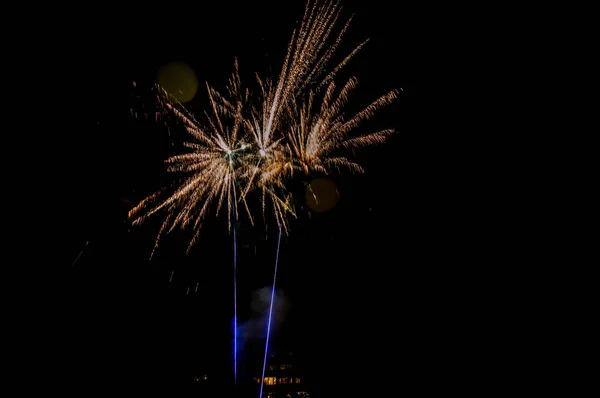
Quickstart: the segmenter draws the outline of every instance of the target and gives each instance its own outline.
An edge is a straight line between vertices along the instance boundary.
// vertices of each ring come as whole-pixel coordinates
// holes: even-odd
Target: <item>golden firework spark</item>
[[[212,113],[206,115],[206,126],[202,125],[176,100],[159,87],[161,104],[180,120],[194,140],[183,143],[191,152],[170,157],[166,160],[168,172],[181,176],[171,188],[161,190],[145,199],[130,211],[129,215],[134,225],[142,222],[148,217],[161,210],[165,210],[168,214],[159,231],[154,250],[164,232],[170,232],[177,227],[184,228],[191,224],[195,232],[187,250],[194,244],[199,235],[201,225],[212,204],[216,203],[216,212],[217,216],[225,206],[229,228],[232,216],[237,220],[238,216],[238,199],[248,208],[243,196],[239,195],[241,187],[238,177],[238,168],[244,168],[242,153],[247,147],[241,137],[242,113],[245,96],[242,91],[236,61],[236,68],[228,86],[228,97],[221,95],[209,86],[207,88]]]
[[[292,159],[293,168],[300,169],[306,173],[317,172],[328,174],[332,168],[340,169],[345,168],[355,172],[363,172],[361,166],[345,157],[334,155],[337,150],[344,148],[354,148],[368,146],[382,143],[395,130],[387,129],[353,138],[348,137],[349,133],[363,121],[369,119],[378,109],[391,103],[397,96],[398,92],[394,90],[380,97],[348,120],[344,118],[343,110],[350,94],[356,86],[357,80],[353,78],[347,82],[336,96],[336,87],[334,82],[329,83],[319,107],[315,104],[317,97],[314,91],[310,92],[306,101],[291,104],[288,108],[289,119],[288,124],[289,129],[287,150],[290,152],[287,158]]]

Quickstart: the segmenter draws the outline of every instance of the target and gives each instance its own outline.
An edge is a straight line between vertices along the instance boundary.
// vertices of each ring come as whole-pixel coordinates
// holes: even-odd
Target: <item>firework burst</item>
[[[248,205],[248,198],[258,195],[264,219],[267,214],[272,214],[280,228],[287,230],[286,220],[295,214],[286,184],[295,171],[328,173],[332,170],[344,168],[359,172],[363,169],[348,158],[336,155],[338,149],[365,146],[383,142],[393,131],[385,130],[351,139],[349,133],[380,108],[390,103],[398,95],[395,90],[381,97],[346,121],[343,110],[350,94],[356,85],[356,79],[350,79],[337,93],[334,77],[367,41],[356,47],[327,74],[325,69],[339,45],[350,23],[351,17],[333,40],[329,40],[341,12],[339,2],[308,0],[299,27],[293,32],[280,73],[276,80],[257,78],[258,95],[254,96],[242,88],[237,61],[225,95],[206,85],[210,107],[203,125],[180,103],[159,87],[161,105],[181,122],[193,140],[184,144],[190,151],[167,159],[168,171],[179,177],[175,184],[146,198],[129,213],[134,224],[139,224],[148,217],[163,210],[167,213],[156,240],[155,250],[162,235],[178,227],[193,227],[194,235],[187,250],[197,241],[203,220],[212,210],[217,215],[226,210],[228,228],[239,216],[239,209],[244,207],[251,222],[253,221]]]
[[[205,113],[207,122],[203,125],[176,100],[165,91],[159,87],[159,101],[162,107],[176,117],[183,125],[192,139],[183,144],[190,152],[170,157],[166,161],[167,171],[179,177],[171,187],[160,190],[146,198],[130,211],[129,215],[135,226],[159,211],[164,210],[167,214],[158,234],[154,249],[156,248],[163,234],[170,232],[179,227],[193,226],[194,235],[188,247],[188,251],[198,238],[203,220],[215,204],[215,214],[219,215],[226,208],[228,224],[230,228],[232,219],[238,220],[238,199],[247,210],[247,203],[240,194],[242,188],[238,170],[246,168],[242,154],[249,146],[243,141],[241,130],[243,124],[242,111],[246,95],[242,92],[236,63],[236,69],[229,83],[227,96],[222,95],[207,85],[211,113]]]
[[[361,166],[345,157],[333,155],[340,149],[349,149],[374,145],[384,142],[388,136],[394,132],[391,128],[349,139],[349,133],[362,122],[370,118],[376,111],[392,102],[397,96],[397,91],[393,90],[377,99],[368,106],[348,120],[344,117],[343,109],[358,81],[352,77],[342,88],[336,96],[336,84],[330,82],[318,107],[317,103],[317,94],[312,90],[307,97],[306,101],[293,103],[288,107],[289,127],[287,151],[292,163],[288,169],[298,169],[307,174],[314,172],[328,174],[332,168],[339,170],[343,168],[356,172],[364,172]]]

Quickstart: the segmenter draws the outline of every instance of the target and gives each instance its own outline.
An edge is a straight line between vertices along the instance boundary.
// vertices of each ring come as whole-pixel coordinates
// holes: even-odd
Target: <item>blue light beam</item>
[[[233,234],[233,262],[234,272],[233,279],[234,301],[234,322],[233,326],[234,332],[234,359],[233,357],[234,365],[234,384],[237,384],[237,331],[238,333],[237,326],[237,251],[236,232],[236,228],[234,225]]]
[[[278,241],[276,255],[275,265],[274,269],[272,289],[270,303],[268,321],[267,334],[266,336],[265,347],[263,365],[260,392],[259,398],[262,398],[263,392],[264,381],[266,365],[267,359],[271,325],[272,317],[272,313],[274,298],[275,289],[278,264],[280,244],[282,232],[280,225],[279,232]]]

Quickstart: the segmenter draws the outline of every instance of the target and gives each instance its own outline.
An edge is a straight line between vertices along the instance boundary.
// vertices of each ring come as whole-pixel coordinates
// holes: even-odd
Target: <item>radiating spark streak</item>
[[[261,149],[267,148],[271,143],[273,135],[280,123],[283,111],[290,101],[302,93],[304,89],[311,81],[316,80],[338,46],[349,25],[351,18],[346,24],[332,45],[323,53],[324,48],[339,16],[341,9],[338,2],[318,6],[319,1],[308,1],[305,8],[305,13],[299,28],[292,33],[292,38],[289,42],[286,55],[276,86],[274,87],[270,80],[264,82],[258,77],[258,81],[262,95],[262,105],[257,111],[258,115],[250,126]],[[364,44],[362,43],[331,72],[328,78],[332,78]]]
[[[356,86],[357,81],[353,78],[349,80],[335,97],[335,85],[332,81],[328,86],[322,98],[320,107],[315,106],[317,93],[311,90],[305,102],[296,102],[288,107],[289,124],[288,148],[290,152],[288,156],[295,163],[293,168],[301,170],[308,174],[312,172],[320,172],[328,175],[332,168],[338,169],[345,168],[355,172],[363,172],[362,168],[357,164],[344,157],[333,155],[338,150],[344,148],[353,148],[374,145],[384,142],[394,131],[389,129],[348,139],[348,134],[361,122],[370,118],[380,108],[387,105],[397,97],[397,91],[394,90],[382,96],[347,121],[344,118],[343,110],[351,92]]]
[[[83,249],[82,249],[78,255],[72,263],[72,266],[74,266],[78,261],[84,252],[87,247],[89,243],[89,241],[86,241],[86,242]]]
[[[267,359],[270,334],[272,317],[272,312],[274,300],[278,265],[280,244],[281,240],[282,230],[280,227],[279,232],[276,255],[274,270],[273,279],[272,289],[270,301],[267,331],[264,354],[262,374],[261,381],[260,393],[259,397],[263,397],[263,389],[265,372]]]

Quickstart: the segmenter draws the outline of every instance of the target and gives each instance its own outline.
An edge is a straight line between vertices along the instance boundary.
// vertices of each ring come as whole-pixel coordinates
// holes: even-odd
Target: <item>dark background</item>
[[[162,184],[162,160],[169,154],[171,138],[148,122],[132,119],[131,108],[139,91],[152,83],[159,68],[170,61],[185,62],[194,69],[202,86],[191,106],[202,110],[205,98],[204,80],[218,87],[230,76],[235,56],[239,59],[243,79],[252,79],[252,72],[276,77],[295,21],[303,15],[303,1],[184,6],[89,11],[67,21],[58,39],[50,40],[57,50],[44,75],[49,87],[47,103],[58,102],[50,124],[60,131],[58,151],[52,171],[56,221],[46,226],[54,244],[48,270],[55,278],[44,306],[42,367],[60,391],[83,395],[99,391],[128,391],[134,395],[165,390],[178,397],[205,391],[192,381],[194,376],[208,374],[211,381],[204,389],[229,392],[231,381],[232,254],[230,237],[219,220],[189,255],[185,255],[185,232],[168,238],[152,260],[147,260],[159,225],[155,222],[130,230],[126,220],[127,209]],[[356,110],[392,89],[402,89],[397,100],[359,128],[358,133],[393,127],[398,132],[384,145],[357,151],[355,158],[367,170],[363,176],[333,175],[341,196],[335,210],[293,222],[290,235],[282,239],[278,286],[290,304],[274,342],[301,354],[298,358],[320,396],[388,393],[420,393],[469,390],[494,372],[485,366],[505,342],[494,337],[503,326],[488,318],[496,300],[489,298],[503,273],[497,265],[503,258],[487,228],[501,213],[482,204],[495,192],[474,188],[486,178],[469,163],[479,139],[454,121],[462,81],[455,72],[457,56],[437,22],[444,20],[444,11],[379,1],[345,1],[341,20],[356,14],[338,54],[345,54],[366,38],[371,39],[339,77],[357,76],[359,83],[348,108]],[[247,304],[253,291],[270,284],[277,237],[274,228],[264,235],[243,224],[239,236],[239,303],[242,317],[251,317]],[[253,342],[243,357],[249,367],[260,365],[262,341]],[[75,266],[72,262],[85,249]]]

